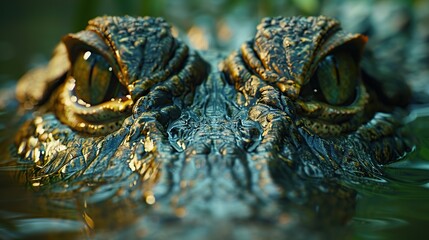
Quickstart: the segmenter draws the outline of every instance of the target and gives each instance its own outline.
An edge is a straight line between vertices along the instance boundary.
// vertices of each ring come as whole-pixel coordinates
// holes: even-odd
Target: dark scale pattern
[[[338,22],[325,16],[304,18],[300,17],[283,18],[281,17],[264,19],[258,26],[255,38],[243,44],[240,52],[232,53],[226,62],[225,68],[230,74],[236,88],[246,96],[247,101],[258,95],[258,90],[265,90],[267,83],[275,87],[270,92],[278,90],[290,99],[295,101],[299,112],[305,116],[297,121],[321,135],[339,135],[345,132],[349,132],[356,128],[366,120],[371,113],[365,113],[365,107],[368,103],[367,91],[360,81],[356,87],[357,95],[355,100],[348,106],[333,106],[322,102],[306,101],[300,97],[301,92],[303,87],[308,84],[319,64],[326,56],[334,50],[347,47],[348,54],[352,55],[355,60],[359,61],[366,38],[358,34],[347,34],[342,31]],[[268,99],[272,102],[277,93],[265,95],[262,99]],[[248,88],[248,84],[258,85],[257,89],[253,86]],[[286,110],[283,106],[279,108]]]
[[[120,83],[129,91],[130,97],[116,99],[92,107],[74,98],[72,76],[66,75],[53,80],[51,76],[37,77],[37,85],[57,86],[41,88],[45,92],[37,96],[28,92],[29,88],[19,88],[22,105],[38,110],[21,128],[15,139],[16,151],[20,157],[19,164],[28,164],[26,169],[21,172],[29,183],[38,188],[58,193],[85,192],[93,202],[109,199],[132,199],[156,206],[146,220],[149,225],[156,216],[166,217],[171,216],[180,217],[187,213],[189,224],[208,215],[220,220],[250,218],[257,216],[258,221],[280,226],[282,217],[278,210],[306,203],[315,208],[320,202],[346,208],[337,212],[320,211],[317,219],[327,222],[343,221],[351,214],[347,206],[353,205],[354,195],[331,181],[347,176],[377,177],[383,175],[382,164],[397,160],[410,149],[410,145],[400,132],[401,116],[386,109],[377,97],[378,93],[369,82],[357,75],[356,99],[346,106],[333,106],[321,101],[308,101],[301,97],[301,90],[310,80],[319,62],[332,52],[339,49],[351,55],[358,65],[366,39],[363,35],[343,33],[337,21],[326,17],[265,18],[258,27],[256,35],[228,56],[212,52],[197,53],[172,36],[169,25],[159,18],[103,17],[92,20],[85,31],[65,37],[64,42],[69,52],[54,57],[52,61],[73,65],[73,57],[79,49],[94,49],[110,64]],[[37,100],[47,95],[45,102]]]
[[[293,79],[301,85],[305,84],[306,80],[302,76],[304,72],[306,76],[311,75],[310,67],[316,49],[324,43],[324,38],[328,31],[334,32],[338,30],[338,23],[334,21],[330,21],[323,17],[310,17],[308,18],[293,18],[289,19],[283,18],[266,19],[257,27],[258,31],[255,37],[254,44],[254,49],[262,63],[268,73],[267,80],[274,80],[284,76],[286,80]]]
[[[188,51],[187,47],[173,37],[170,30],[170,25],[160,18],[107,17],[100,17],[89,21],[88,30],[96,32],[106,41],[115,57],[121,70],[122,76],[125,85],[129,86],[132,95],[141,95],[141,92],[146,92],[150,87],[158,82],[163,81],[172,74],[177,72],[181,66],[181,62],[187,57]]]
[[[278,85],[282,91],[292,98],[297,98],[303,85],[307,84],[316,68],[319,61],[329,52],[333,49],[349,41],[364,41],[362,36],[344,33],[341,29],[337,21],[322,16],[304,18],[300,17],[284,18],[280,17],[276,18],[266,18],[258,25],[255,39],[242,45],[243,58],[246,63],[264,80]]]

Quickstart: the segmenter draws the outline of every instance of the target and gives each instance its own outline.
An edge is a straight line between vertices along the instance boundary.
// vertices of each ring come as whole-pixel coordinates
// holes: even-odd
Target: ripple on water
[[[403,226],[408,224],[408,222],[403,219],[393,218],[370,218],[354,217],[353,220],[352,224],[356,227],[364,227],[373,228],[374,230],[378,230],[392,228],[400,226]]]
[[[12,239],[38,236],[42,236],[47,234],[52,236],[56,233],[60,234],[75,233],[80,233],[85,230],[85,224],[79,221],[56,218],[24,218],[22,219],[15,219],[11,220],[13,228],[9,229],[5,227],[0,226],[0,232],[1,236],[7,239]],[[2,218],[5,216],[1,216]]]
[[[351,178],[354,180],[344,183],[348,186],[356,190],[358,194],[355,216],[352,222],[356,238],[369,239],[402,239],[405,237],[418,236],[425,227],[429,221],[429,124],[429,107],[423,109],[413,110],[407,122],[406,131],[413,140],[416,146],[412,152],[408,154],[401,160],[395,163],[387,165],[383,167],[384,171],[383,176],[379,178]]]

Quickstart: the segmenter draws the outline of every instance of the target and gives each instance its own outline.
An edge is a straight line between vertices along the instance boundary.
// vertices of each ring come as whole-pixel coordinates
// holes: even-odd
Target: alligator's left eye
[[[133,101],[127,89],[119,80],[117,76],[118,72],[118,67],[109,63],[115,64],[115,61],[108,61],[109,55],[96,50],[92,49],[77,44],[69,46],[69,56],[71,64],[70,71],[65,83],[58,96],[55,108],[56,115],[60,120],[79,132],[87,133],[95,135],[109,133],[119,128],[123,120],[130,114]]]
[[[335,106],[342,106],[350,104],[355,100],[357,88],[357,80],[359,76],[359,72],[357,64],[354,58],[348,53],[344,51],[338,51],[326,56],[318,65],[317,69],[312,78],[309,84],[308,84],[303,88],[302,97],[307,100],[313,100],[322,101]]]
[[[125,97],[127,95],[127,91],[123,85],[119,81],[114,73],[112,68],[104,58],[95,52],[89,51],[83,51],[78,54],[72,66],[71,76],[75,79],[75,88],[74,90],[76,97],[91,105],[97,105],[115,98]]]

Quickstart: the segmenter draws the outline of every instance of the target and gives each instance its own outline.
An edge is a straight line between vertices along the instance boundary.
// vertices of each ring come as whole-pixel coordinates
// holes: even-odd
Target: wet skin
[[[19,163],[29,166],[23,173],[31,185],[63,192],[90,192],[94,195],[108,192],[108,197],[142,199],[148,204],[170,204],[175,209],[187,209],[197,215],[209,210],[215,215],[220,203],[225,209],[221,216],[271,215],[272,207],[261,203],[276,202],[280,199],[331,199],[330,190],[347,207],[334,219],[343,221],[353,200],[354,194],[330,182],[345,176],[382,176],[382,165],[400,159],[411,147],[401,132],[401,117],[395,104],[406,105],[407,99],[386,99],[382,89],[376,87],[382,79],[377,79],[362,71],[360,63],[367,39],[363,35],[345,33],[336,20],[321,16],[317,17],[268,18],[261,20],[254,38],[242,44],[241,48],[225,56],[215,52],[196,52],[171,35],[169,24],[159,18],[103,17],[92,19],[84,31],[64,36],[48,66],[28,72],[20,81],[17,88],[17,96],[23,108],[32,110],[34,114],[20,129],[15,139],[16,152],[20,157]],[[321,194],[326,197],[312,198],[308,196]]]

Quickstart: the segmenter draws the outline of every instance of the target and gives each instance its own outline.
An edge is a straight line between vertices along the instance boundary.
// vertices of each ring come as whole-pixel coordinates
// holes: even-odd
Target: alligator
[[[244,222],[248,218],[275,225],[285,224],[289,218],[281,213],[303,202],[312,206],[329,205],[317,213],[326,223],[345,222],[351,217],[356,193],[341,186],[338,182],[345,177],[375,177],[383,175],[383,165],[396,161],[409,152],[413,145],[401,130],[406,107],[410,100],[410,91],[405,83],[385,84],[387,80],[361,67],[367,36],[345,32],[337,20],[325,16],[309,17],[282,17],[264,18],[257,27],[255,35],[231,53],[194,50],[172,34],[171,27],[163,18],[143,17],[118,17],[104,16],[90,20],[85,30],[65,36],[55,50],[52,58],[46,66],[29,71],[18,82],[16,95],[22,109],[31,113],[16,135],[14,152],[18,157],[17,164],[27,166],[20,173],[28,184],[53,194],[86,193],[90,202],[133,200],[144,204],[153,213],[146,224],[153,224],[154,215],[193,219],[188,222],[192,228],[194,219],[215,219],[210,223],[228,225],[231,219]],[[331,212],[335,208],[343,210]]]

